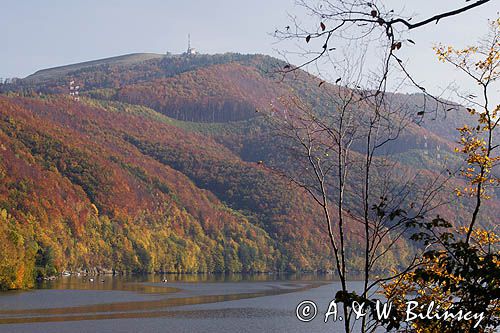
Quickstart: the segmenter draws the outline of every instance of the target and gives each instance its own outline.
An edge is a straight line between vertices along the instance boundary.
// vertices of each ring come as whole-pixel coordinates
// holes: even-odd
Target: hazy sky
[[[288,24],[288,13],[295,14],[307,21],[301,8],[295,6],[295,0],[162,0],[79,0],[0,0],[0,26],[2,33],[2,50],[0,54],[0,77],[23,77],[44,68],[135,52],[178,53],[185,51],[187,44],[187,33],[191,34],[192,45],[203,53],[221,53],[230,51],[245,53],[261,53],[276,55],[275,49],[286,47],[277,43],[269,34],[277,27],[283,27]],[[400,54],[409,59],[411,68],[418,74],[418,80],[433,87],[444,86],[446,82],[456,78],[454,71],[448,67],[437,63],[431,49],[432,44],[441,41],[448,44],[461,46],[472,43],[486,32],[487,20],[495,18],[500,7],[500,0],[493,0],[489,3],[459,16],[443,20],[437,25],[431,24],[411,34],[417,45]],[[384,3],[393,4],[395,9],[423,18],[439,11],[453,9],[465,4],[465,0],[423,0],[417,1],[389,0]]]

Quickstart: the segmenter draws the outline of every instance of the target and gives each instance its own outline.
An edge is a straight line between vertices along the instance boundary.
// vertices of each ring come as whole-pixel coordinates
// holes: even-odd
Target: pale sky
[[[295,14],[304,21],[308,20],[302,8],[295,6],[295,0],[184,0],[180,1],[166,0],[143,0],[139,1],[125,0],[0,0],[0,30],[2,34],[2,50],[0,54],[0,77],[24,77],[40,69],[136,52],[171,53],[183,53],[187,45],[187,33],[191,34],[192,45],[203,53],[222,53],[226,52],[261,53],[277,56],[276,49],[290,48],[294,46],[279,44],[269,35],[278,27],[284,27],[289,23],[288,14]],[[436,42],[460,46],[473,43],[487,31],[487,19],[495,19],[500,8],[500,0],[493,0],[487,4],[455,17],[444,19],[437,25],[431,24],[408,35],[418,44],[410,49],[402,50],[400,55],[410,60],[410,69],[414,71],[418,80],[434,89],[447,85],[450,80],[460,80],[453,69],[437,62],[431,48]],[[465,4],[465,0],[424,0],[416,1],[386,0],[387,8],[392,4],[397,11],[404,9],[407,14],[416,14],[415,20],[443,11],[454,9]]]

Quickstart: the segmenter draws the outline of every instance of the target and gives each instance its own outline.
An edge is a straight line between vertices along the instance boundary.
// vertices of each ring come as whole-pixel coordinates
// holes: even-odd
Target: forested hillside
[[[77,104],[65,96],[42,99],[0,97],[1,171],[0,203],[2,214],[2,286],[16,288],[31,280],[32,269],[36,266],[37,274],[50,274],[56,271],[87,269],[126,271],[189,272],[241,272],[329,268],[320,230],[311,220],[312,208],[298,196],[291,195],[287,184],[254,163],[246,163],[215,142],[141,115],[141,108],[90,107],[83,103]]]
[[[306,193],[279,176],[278,171],[293,165],[283,153],[267,122],[258,111],[266,109],[276,98],[291,94],[300,96],[320,113],[329,111],[328,92],[336,86],[329,84],[318,86],[319,79],[302,72],[297,77],[280,80],[272,76],[272,69],[284,64],[268,56],[227,54],[226,55],[172,56],[137,58],[116,58],[43,71],[0,88],[0,253],[0,288],[19,288],[33,285],[34,277],[54,274],[64,270],[102,272],[229,272],[306,271],[331,269],[333,264],[327,236],[316,207]],[[443,119],[411,125],[397,144],[389,147],[387,152],[397,161],[401,179],[417,173],[422,175],[417,186],[423,186],[442,170],[442,158],[457,163],[453,158],[454,132],[441,130],[466,120],[450,116],[453,122]],[[402,239],[390,258],[379,268],[381,272],[406,260],[411,251],[411,243]],[[357,205],[352,204],[349,225],[349,251],[356,252],[358,242]],[[469,205],[459,206],[451,202],[437,210],[460,221],[470,210]],[[422,103],[419,95],[392,95],[395,102],[419,112]],[[494,197],[487,205],[484,221],[491,222],[500,214],[500,202]],[[79,101],[68,95],[68,84],[71,79],[81,86]],[[449,183],[447,195],[451,197],[452,189],[461,183]],[[350,262],[350,271],[355,272],[360,263]],[[356,189],[351,188],[351,197],[357,196]]]

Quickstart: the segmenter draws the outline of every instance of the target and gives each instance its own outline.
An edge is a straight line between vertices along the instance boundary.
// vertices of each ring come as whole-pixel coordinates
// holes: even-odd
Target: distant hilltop
[[[79,63],[61,66],[40,70],[26,77],[28,79],[45,79],[50,78],[55,76],[59,76],[66,75],[67,73],[85,68],[101,65],[111,64],[115,65],[117,64],[128,65],[153,59],[161,58],[165,56],[164,54],[150,53],[133,53],[124,55],[112,57],[90,61]]]
[[[186,52],[182,54],[176,55],[166,52],[166,54],[150,53],[133,53],[124,55],[89,61],[67,65],[54,67],[46,69],[40,70],[26,77],[25,79],[42,79],[40,80],[51,78],[55,76],[61,76],[80,69],[102,65],[130,65],[148,60],[162,58],[166,56],[192,56],[198,54],[197,50],[191,46],[191,39],[189,34],[188,36],[188,43]]]

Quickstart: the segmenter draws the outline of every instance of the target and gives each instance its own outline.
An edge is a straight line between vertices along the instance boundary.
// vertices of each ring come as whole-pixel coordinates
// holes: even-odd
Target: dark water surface
[[[0,332],[206,332],[337,332],[342,322],[322,322],[328,305],[340,287],[338,283],[325,276],[315,276],[233,275],[229,276],[201,275],[150,275],[127,277],[94,277],[94,282],[88,277],[62,277],[57,280],[43,283],[37,289],[29,291],[0,293]],[[312,300],[317,304],[318,316],[310,322],[305,323],[298,320],[295,314],[296,307],[302,300]],[[352,282],[355,289],[358,282]],[[165,278],[169,280],[165,283],[161,281]]]

